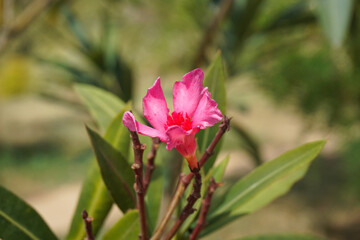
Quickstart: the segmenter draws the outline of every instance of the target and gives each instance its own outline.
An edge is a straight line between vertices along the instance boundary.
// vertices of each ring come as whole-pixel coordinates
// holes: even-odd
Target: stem
[[[208,213],[210,206],[212,197],[217,187],[221,186],[223,184],[216,183],[213,177],[212,176],[211,180],[208,190],[206,198],[202,201],[202,205],[200,215],[196,225],[190,237],[190,240],[194,240],[198,239],[198,236],[200,232],[201,232],[206,223],[206,217]]]
[[[171,200],[167,210],[159,225],[152,236],[151,240],[159,240],[161,236],[175,209],[179,201],[185,190],[194,176],[195,175],[191,172],[184,177],[181,177],[175,192]],[[222,121],[220,125],[219,124],[219,129],[211,143],[201,158],[199,162],[199,166],[202,167],[213,153],[214,150],[224,133],[230,129],[230,122],[231,118],[224,116]]]
[[[135,175],[135,181],[134,188],[136,192],[137,196],[137,207],[139,211],[139,216],[141,232],[141,236],[138,237],[142,240],[148,240],[147,233],[146,219],[145,206],[144,198],[143,175],[143,153],[146,147],[146,146],[140,143],[137,133],[135,132],[130,131],[131,138],[133,143],[134,155],[134,163],[132,166],[133,171],[134,169]]]
[[[84,209],[82,212],[82,217],[84,221],[87,238],[86,236],[85,240],[93,240],[95,239],[93,234],[92,231],[92,224],[91,224],[93,220],[93,218],[92,217],[88,217],[88,214],[86,210]]]
[[[159,138],[155,137],[157,138],[153,138],[151,152],[147,155],[148,160],[146,165],[145,174],[143,182],[144,188],[144,194],[146,194],[147,190],[151,180],[152,172],[153,172],[155,168],[155,164],[154,163],[158,147],[159,147],[160,142]]]
[[[179,217],[172,228],[171,228],[169,232],[164,239],[166,240],[170,240],[176,233],[187,217],[196,211],[193,207],[195,203],[201,196],[201,186],[202,184],[201,179],[201,175],[199,171],[199,168],[194,168],[192,171],[195,177],[195,180],[193,184],[193,191],[191,195],[187,198],[187,204],[183,209]]]

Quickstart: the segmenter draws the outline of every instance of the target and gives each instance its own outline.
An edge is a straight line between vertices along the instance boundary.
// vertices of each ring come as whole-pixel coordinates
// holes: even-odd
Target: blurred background
[[[137,109],[141,110],[141,101],[147,89],[160,74],[166,98],[171,99],[172,85],[187,72],[197,67],[205,69],[220,49],[227,66],[227,115],[233,116],[233,126],[224,143],[224,150],[219,159],[231,152],[226,178],[228,184],[250,172],[254,167],[292,148],[312,140],[328,139],[327,145],[304,179],[297,183],[291,192],[251,216],[236,221],[205,239],[227,239],[261,233],[309,233],[329,239],[360,239],[360,173],[360,2],[349,0],[192,0],[145,1],[107,0],[100,1],[78,0],[0,0],[0,183],[25,199],[36,208],[57,234],[63,237],[69,227],[80,189],[92,155],[84,123],[93,124],[90,117],[73,89],[74,83],[88,83],[112,92],[125,101],[132,100]]]

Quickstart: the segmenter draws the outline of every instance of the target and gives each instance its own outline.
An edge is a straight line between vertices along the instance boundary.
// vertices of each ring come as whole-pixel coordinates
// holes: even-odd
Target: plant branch
[[[151,152],[148,154],[147,159],[148,159],[145,170],[145,174],[143,182],[144,188],[144,194],[146,194],[147,190],[151,180],[152,172],[154,171],[155,167],[155,163],[154,163],[158,147],[159,147],[160,142],[159,138],[155,137],[157,138],[153,138]]]
[[[201,176],[199,167],[197,168],[192,169],[192,173],[194,174],[195,178],[195,180],[193,184],[193,191],[189,197],[187,199],[187,204],[183,209],[179,217],[167,235],[166,234],[165,240],[170,240],[176,233],[187,217],[196,211],[193,207],[196,202],[201,196],[201,187],[202,183],[201,180]]]
[[[131,138],[133,143],[134,157],[134,163],[132,166],[133,171],[134,169],[135,175],[135,181],[134,188],[136,192],[137,196],[137,207],[139,211],[139,216],[141,232],[141,236],[138,237],[142,240],[148,240],[147,232],[146,219],[146,215],[144,198],[143,175],[143,153],[146,147],[145,145],[140,143],[138,136],[139,135],[135,132],[130,131]]]
[[[93,218],[88,216],[88,214],[86,210],[84,209],[82,212],[82,216],[85,226],[86,233],[87,237],[86,236],[85,240],[93,240],[95,239],[92,231],[92,224],[91,224],[93,220]]]
[[[191,171],[189,174],[183,177],[180,177],[176,190],[172,198],[165,214],[156,230],[155,230],[151,240],[159,240],[161,236],[175,209],[179,201],[185,190],[194,176],[194,175]],[[202,156],[199,162],[200,169],[202,167],[213,153],[214,150],[224,133],[230,129],[230,120],[232,119],[224,115],[223,119],[215,136],[211,143]]]
[[[211,203],[211,201],[213,194],[217,188],[218,187],[222,185],[223,184],[217,183],[216,183],[214,178],[212,176],[211,180],[210,185],[209,185],[206,197],[202,202],[201,212],[200,213],[199,218],[195,227],[191,235],[190,236],[190,240],[194,240],[198,239],[198,236],[204,227],[206,223],[206,217],[208,213]]]

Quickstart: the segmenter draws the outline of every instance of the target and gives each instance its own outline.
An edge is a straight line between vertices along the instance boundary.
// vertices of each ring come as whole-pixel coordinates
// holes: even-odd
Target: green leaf
[[[107,188],[111,194],[115,202],[123,212],[131,208],[135,207],[135,193],[133,189],[133,183],[135,178],[134,173],[129,164],[123,155],[97,133],[89,128],[87,126],[87,131],[91,140],[92,144],[100,169],[103,179]]]
[[[251,236],[235,239],[238,240],[321,240],[324,238],[320,238],[315,236],[306,235],[290,234],[269,234],[267,235],[263,235]]]
[[[45,239],[53,240],[51,239],[58,239],[50,229],[43,219],[34,209],[21,199],[14,194],[4,188],[0,186],[0,239],[13,240],[17,240],[21,239],[25,240],[30,239],[36,240]]]
[[[125,105],[125,106],[116,116],[112,121],[106,131],[104,138],[116,149],[124,156],[127,157],[129,154],[130,140],[130,136],[129,131],[124,125],[122,121],[123,115],[125,112],[131,110],[131,102],[130,102]]]
[[[227,166],[229,161],[229,155],[227,155],[225,159],[221,161],[221,163],[214,167],[212,172],[211,176],[209,174],[209,177],[213,176],[214,178],[217,183],[221,182],[225,172]],[[208,176],[207,177],[208,179]]]
[[[224,115],[226,112],[226,98],[225,81],[226,77],[225,72],[225,68],[221,56],[220,52],[218,52],[213,62],[208,69],[204,81],[204,85],[208,87],[210,93],[212,98],[218,103],[218,107]],[[199,132],[198,137],[198,143],[200,152],[203,153],[209,145],[215,136],[218,129],[219,124],[217,124],[210,128],[205,129]],[[205,172],[207,173],[214,163],[216,159],[218,153],[221,147],[221,141],[215,149],[214,153],[207,162],[204,166]]]
[[[92,222],[93,232],[96,235],[106,218],[113,204],[113,200],[102,180],[100,172],[96,159],[93,160],[83,185],[80,196],[67,238],[73,240],[82,240],[85,236],[85,230],[83,225],[83,221],[81,217],[81,210],[86,209],[90,216],[94,218],[94,221]],[[127,104],[123,110],[116,116],[110,125],[105,135],[105,139],[111,143],[112,143],[113,147],[120,151],[124,156],[128,154],[130,143],[130,139],[128,131],[122,123],[122,117],[124,112],[130,108],[130,104]]]
[[[96,235],[101,227],[107,216],[113,204],[113,200],[111,196],[107,190],[102,180],[98,165],[94,158],[82,187],[79,199],[73,217],[69,232],[66,239],[71,240],[83,240],[86,234],[81,213],[83,209],[86,209],[90,216],[94,218],[92,225],[94,235]]]
[[[148,220],[148,226],[151,234],[155,230],[162,201],[162,198],[164,190],[164,170],[161,162],[165,154],[169,155],[164,151],[167,151],[164,144],[161,144],[158,149],[155,161],[156,167],[152,175],[150,184],[149,184],[147,192],[145,197],[147,214]]]
[[[98,124],[101,130],[104,131],[106,130],[115,116],[125,105],[118,97],[111,93],[96,87],[86,84],[76,84],[75,89],[78,94],[83,102],[89,110],[91,114]]]
[[[345,39],[346,33],[349,27],[351,17],[353,8],[353,0],[317,0],[317,13],[319,18],[320,24],[326,36],[329,40],[333,47],[340,47]]]
[[[113,226],[108,232],[104,235],[103,240],[137,240],[140,232],[140,226],[139,221],[138,210],[130,210],[116,223]]]
[[[306,144],[285,153],[273,160],[261,165],[248,175],[236,183],[227,193],[224,200],[215,210],[210,213],[209,222],[208,226],[202,234],[205,235],[213,231],[236,218],[250,213],[266,205],[276,198],[284,194],[290,189],[293,184],[304,176],[312,160],[319,154],[326,141],[318,141]]]

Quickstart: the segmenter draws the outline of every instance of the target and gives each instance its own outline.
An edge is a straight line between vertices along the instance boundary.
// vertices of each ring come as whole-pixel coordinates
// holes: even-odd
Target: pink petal
[[[161,131],[165,131],[165,129],[168,113],[169,115],[169,109],[167,108],[167,104],[160,83],[160,76],[155,82],[153,86],[149,88],[146,95],[143,99],[143,106],[144,116],[153,127]]]
[[[182,112],[186,113],[191,117],[192,117],[203,94],[204,89],[203,82],[204,74],[202,70],[198,68],[188,73],[183,76],[182,81],[179,81],[174,84],[173,93],[173,103],[175,112]]]
[[[179,126],[175,125],[174,125],[170,127],[169,127],[166,133],[168,137],[167,147],[166,145],[167,150],[170,150],[175,147],[176,149],[180,148],[180,153],[184,156],[191,155],[195,153],[196,147],[195,134],[199,131],[198,127],[188,131],[186,131]]]
[[[193,126],[200,127],[198,128],[204,129],[207,127],[213,126],[214,124],[218,122],[222,119],[222,115],[221,111],[217,108],[218,104],[212,99],[210,94],[206,89],[206,91],[202,97],[192,118]]]
[[[147,126],[136,121],[134,115],[130,112],[128,111],[124,113],[123,118],[123,124],[131,131],[135,131],[139,133],[140,134],[152,137],[159,137],[159,139],[163,142],[167,142],[168,138],[165,133],[153,128]]]
[[[179,126],[174,125],[174,126],[169,127],[169,128],[166,133],[167,133],[168,137],[167,150],[170,150],[175,147],[178,152],[187,160],[190,168],[193,169],[198,167],[198,164],[196,156],[196,151],[197,143],[196,145],[195,135],[199,130],[199,128],[195,128],[188,131],[186,131]]]

